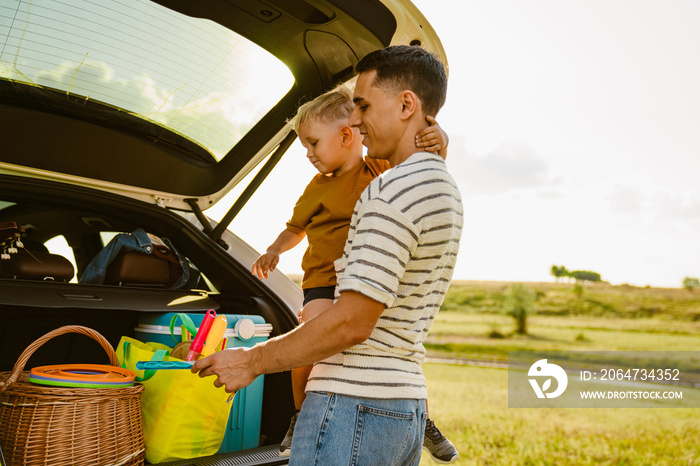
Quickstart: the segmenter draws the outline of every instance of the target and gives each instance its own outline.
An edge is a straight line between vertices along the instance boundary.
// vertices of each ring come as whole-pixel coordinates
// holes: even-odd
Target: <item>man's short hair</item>
[[[297,113],[292,122],[294,130],[298,135],[300,126],[307,121],[311,120],[326,124],[338,121],[341,121],[347,125],[354,108],[351,91],[345,87],[340,86],[319,96],[313,100],[304,104],[298,108]]]
[[[413,91],[421,101],[424,112],[428,115],[435,116],[445,103],[447,88],[447,74],[444,66],[435,55],[418,46],[397,45],[374,51],[367,55],[358,62],[355,68],[356,73],[376,71],[375,85],[400,92],[407,89]]]

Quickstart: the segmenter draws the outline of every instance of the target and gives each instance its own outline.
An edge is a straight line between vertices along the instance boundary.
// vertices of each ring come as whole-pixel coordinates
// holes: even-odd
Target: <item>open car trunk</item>
[[[354,65],[368,53],[392,44],[421,45],[445,61],[445,53],[432,27],[409,0],[152,0],[86,1],[78,0],[14,0],[0,5],[0,235],[6,223],[21,232],[21,247],[14,236],[0,237],[0,371],[10,371],[20,353],[34,340],[63,325],[81,325],[97,330],[115,347],[122,336],[135,337],[143,319],[174,311],[201,317],[209,308],[226,315],[256,316],[270,326],[269,339],[294,329],[302,302],[302,290],[277,269],[264,281],[251,276],[251,265],[260,255],[227,227],[296,138],[290,122],[300,105],[341,84],[352,86]],[[264,376],[258,448],[172,463],[181,465],[284,464],[287,460],[275,456],[294,409],[289,372]],[[64,335],[40,347],[27,366],[79,363],[106,363],[99,345],[76,335]],[[159,252],[172,259],[167,265],[138,257],[139,266],[121,254],[102,263],[103,253],[122,235],[135,235],[140,230],[169,246]],[[205,212],[250,176],[251,180],[217,225],[206,217]],[[93,282],[89,272],[96,261],[107,268],[105,277]]]

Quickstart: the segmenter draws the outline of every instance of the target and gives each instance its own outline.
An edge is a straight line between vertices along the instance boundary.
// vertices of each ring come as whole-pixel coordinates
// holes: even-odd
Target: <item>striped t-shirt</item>
[[[368,340],[314,365],[305,390],[327,392],[369,398],[396,399],[426,399],[427,392],[421,366],[425,356],[423,342],[442,303],[453,274],[463,223],[463,209],[459,191],[442,158],[430,153],[422,152],[414,154],[401,164],[373,180],[362,194],[355,207],[343,256],[335,263],[339,278],[336,293],[354,290],[387,306]]]

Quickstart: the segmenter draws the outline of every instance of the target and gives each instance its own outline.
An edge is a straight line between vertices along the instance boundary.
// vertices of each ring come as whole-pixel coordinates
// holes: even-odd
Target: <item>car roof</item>
[[[300,104],[352,78],[355,63],[367,53],[394,43],[421,44],[447,62],[438,37],[416,7],[406,0],[129,0],[94,2],[36,0],[0,7],[0,38],[6,35],[0,57],[0,133],[4,146],[0,160],[0,173],[51,179],[96,188],[175,208],[205,210],[217,201],[273,152],[271,167],[294,138],[289,122]]]

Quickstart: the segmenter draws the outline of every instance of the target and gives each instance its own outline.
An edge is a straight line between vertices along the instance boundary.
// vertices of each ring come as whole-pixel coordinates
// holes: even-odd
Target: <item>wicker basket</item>
[[[79,326],[65,326],[48,333],[31,344],[20,356],[11,372],[0,373],[0,444],[8,466],[81,465],[144,465],[144,448],[142,418],[140,398],[144,388],[138,384],[129,387],[83,388],[71,388],[35,385],[28,381],[29,372],[23,372],[25,365],[34,351],[51,338],[68,333],[80,333],[95,339],[106,351],[112,365],[119,366],[116,355],[108,340],[94,330]]]

